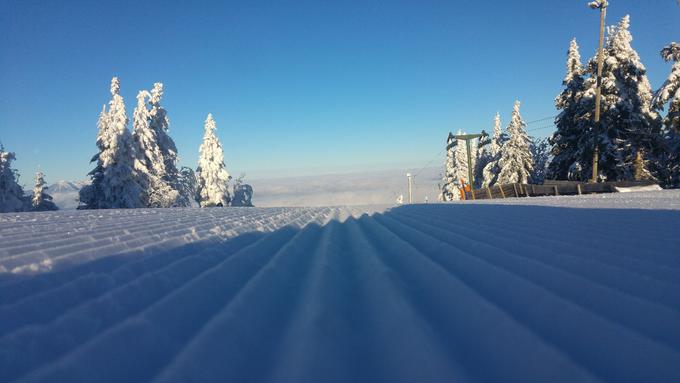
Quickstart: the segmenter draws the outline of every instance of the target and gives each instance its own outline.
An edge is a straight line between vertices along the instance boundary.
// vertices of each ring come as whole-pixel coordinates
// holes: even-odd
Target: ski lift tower
[[[468,176],[468,183],[472,189],[474,182],[474,172],[471,166],[472,162],[472,158],[471,147],[470,141],[476,139],[480,140],[478,147],[486,145],[490,142],[488,135],[484,130],[479,134],[472,134],[454,135],[450,132],[448,142],[452,143],[446,146],[448,150],[456,146],[459,140],[464,140],[466,145],[467,160]]]

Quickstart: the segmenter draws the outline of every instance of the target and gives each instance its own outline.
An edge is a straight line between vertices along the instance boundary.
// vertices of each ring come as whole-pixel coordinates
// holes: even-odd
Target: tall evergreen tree
[[[208,114],[205,124],[205,129],[203,142],[199,150],[199,158],[198,167],[196,171],[198,201],[201,207],[228,206],[230,202],[230,195],[228,189],[228,181],[231,178],[225,167],[223,151],[219,140],[215,134],[216,126],[215,122],[211,114]]]
[[[579,148],[579,140],[591,133],[589,121],[583,118],[584,110],[581,103],[584,91],[584,70],[582,65],[577,42],[573,38],[567,53],[566,74],[563,83],[564,88],[554,101],[559,114],[555,119],[556,131],[549,139],[553,159],[549,165],[546,176],[550,179],[568,179],[570,170],[574,163],[585,160],[579,157],[583,148]]]
[[[551,162],[551,157],[550,146],[548,140],[544,138],[537,138],[535,139],[531,139],[531,143],[530,148],[533,161],[533,169],[530,177],[533,183],[542,184],[546,178],[548,166]]]
[[[449,201],[460,200],[460,195],[457,187],[456,170],[456,147],[455,143],[457,142],[453,135],[450,132],[447,141],[447,153],[444,176],[442,180],[442,189],[440,197],[440,200],[447,202]]]
[[[31,202],[33,212],[34,211],[41,211],[58,210],[57,206],[52,201],[53,197],[46,192],[48,188],[44,179],[44,174],[41,170],[36,173],[35,184],[33,191],[33,196]]]
[[[152,129],[150,125],[151,119],[146,100],[150,96],[149,92],[143,90],[138,93],[136,107],[133,114],[133,139],[136,157],[135,168],[138,182],[142,188],[142,200],[144,205],[150,207],[171,207],[176,205],[179,193],[171,187],[165,179],[166,169],[164,158],[158,143],[159,139],[156,129]]]
[[[489,146],[489,157],[488,162],[484,167],[482,171],[482,176],[483,180],[482,185],[484,187],[490,187],[496,184],[498,175],[500,171],[499,166],[499,162],[502,148],[507,139],[507,135],[502,130],[501,125],[500,114],[496,113],[494,120],[493,136]]]
[[[655,93],[653,103],[656,108],[663,110],[664,105],[669,103],[669,109],[667,114],[663,121],[667,131],[680,131],[680,43],[672,42],[661,50],[661,56],[666,62],[673,61],[671,72],[662,86]]]
[[[511,121],[507,129],[509,136],[508,141],[502,146],[499,164],[500,170],[497,181],[499,184],[522,183],[528,183],[533,169],[533,160],[530,149],[531,142],[525,130],[526,124],[521,117],[519,109],[521,103],[516,100],[513,109]]]
[[[185,206],[192,206],[191,201],[197,201],[197,181],[195,173],[191,168],[182,166],[179,172],[179,191],[181,196],[186,199],[190,203]]]
[[[632,37],[629,31],[629,16],[624,16],[616,26],[609,27],[602,75],[601,124],[597,138],[600,150],[598,169],[600,180],[633,180],[635,171],[635,159],[639,151],[645,154],[645,163],[650,167],[644,171],[657,175],[659,170],[658,161],[663,143],[660,129],[661,125],[659,115],[653,109],[651,103],[653,94],[643,65],[636,51],[631,47]],[[572,173],[579,174],[571,178],[588,179],[592,171],[592,161],[593,133],[582,136],[578,143],[581,152],[577,161],[572,167]],[[589,61],[589,71],[591,75],[585,82],[586,91],[581,102],[583,109],[593,111],[596,86],[596,72],[597,64],[595,58]],[[592,113],[583,113],[582,118],[592,121]]]
[[[127,128],[128,120],[125,110],[124,99],[119,95],[120,85],[118,78],[114,77],[111,83],[111,90],[112,98],[110,102],[108,111],[103,110],[98,121],[99,132],[97,138],[97,145],[101,151],[93,157],[92,161],[97,161],[96,167],[89,173],[92,183],[80,190],[80,209],[120,208],[129,208],[142,207],[141,188],[136,179],[133,168],[135,157],[131,134]]]
[[[14,152],[5,151],[4,145],[0,144],[0,213],[9,212],[17,212],[25,210],[27,202],[25,198],[23,189],[18,183],[18,172],[14,169],[12,169],[12,163],[16,158]]]
[[[680,44],[673,42],[662,49],[661,54],[662,58],[666,61],[673,61],[674,63],[667,79],[661,87],[654,95],[653,104],[658,110],[663,110],[664,105],[669,104],[669,108],[667,113],[663,120],[665,141],[665,153],[661,162],[663,173],[661,178],[666,187],[680,187]]]
[[[78,209],[95,209],[99,207],[99,202],[103,197],[104,193],[102,188],[104,173],[103,162],[99,161],[99,157],[102,152],[110,147],[109,138],[113,136],[109,131],[108,116],[105,105],[103,105],[97,123],[98,132],[97,134],[96,143],[100,151],[91,158],[90,162],[96,162],[95,168],[87,174],[90,176],[90,183],[80,188],[78,197],[79,203]]]
[[[158,145],[164,164],[164,173],[160,175],[161,180],[174,190],[172,194],[176,196],[173,206],[190,206],[190,199],[180,193],[181,185],[179,185],[179,172],[177,168],[178,156],[178,152],[175,144],[169,133],[169,120],[167,116],[167,111],[162,107],[161,103],[164,92],[163,83],[157,82],[154,85],[150,93],[150,109],[149,113],[150,119],[149,126],[155,133]]]

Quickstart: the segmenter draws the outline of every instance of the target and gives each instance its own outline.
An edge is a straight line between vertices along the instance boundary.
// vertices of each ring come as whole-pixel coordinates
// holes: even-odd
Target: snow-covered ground
[[[426,382],[475,381],[568,382],[599,381],[680,382],[680,190],[573,197],[514,199],[462,203],[356,208],[241,208],[84,211],[0,214],[0,382],[109,381]]]

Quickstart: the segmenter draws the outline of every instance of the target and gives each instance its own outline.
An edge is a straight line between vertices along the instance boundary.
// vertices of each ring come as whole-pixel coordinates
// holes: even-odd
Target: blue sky
[[[597,41],[597,12],[587,9],[585,1],[385,1],[363,0],[325,1],[62,1],[0,0],[0,141],[17,155],[16,165],[26,185],[39,165],[47,173],[48,181],[83,179],[92,166],[87,162],[95,152],[96,120],[102,104],[109,101],[109,81],[114,74],[121,79],[122,93],[131,118],[137,91],[160,81],[165,84],[164,104],[171,120],[171,134],[177,144],[183,165],[195,167],[206,114],[211,111],[216,120],[229,171],[235,175],[246,173],[248,178],[304,175],[424,166],[440,151],[448,131],[491,129],[493,114],[499,110],[505,126],[515,98],[522,100],[522,116],[528,121],[555,115],[553,100],[561,87],[566,51],[571,37],[577,37],[584,60],[594,54]],[[630,13],[633,42],[649,72],[650,82],[657,89],[669,72],[670,65],[662,61],[657,52],[668,42],[680,39],[680,8],[674,0],[612,0],[608,13],[608,25]],[[550,134],[550,128],[530,132],[541,137]],[[535,129],[550,123],[545,121],[528,126]]]

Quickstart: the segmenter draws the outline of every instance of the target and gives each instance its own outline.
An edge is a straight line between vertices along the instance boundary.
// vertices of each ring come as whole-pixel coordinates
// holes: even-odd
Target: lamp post
[[[407,173],[406,175],[408,179],[408,190],[409,200],[409,204],[412,204],[412,177],[411,173]]]
[[[608,4],[607,0],[595,0],[588,3],[589,7],[593,9],[600,9],[600,15],[599,42],[597,64],[596,94],[595,99],[594,128],[594,149],[592,169],[592,177],[591,182],[597,182],[598,176],[599,147],[598,142],[599,136],[600,114],[600,108],[602,77],[603,56],[604,30],[606,11]]]

